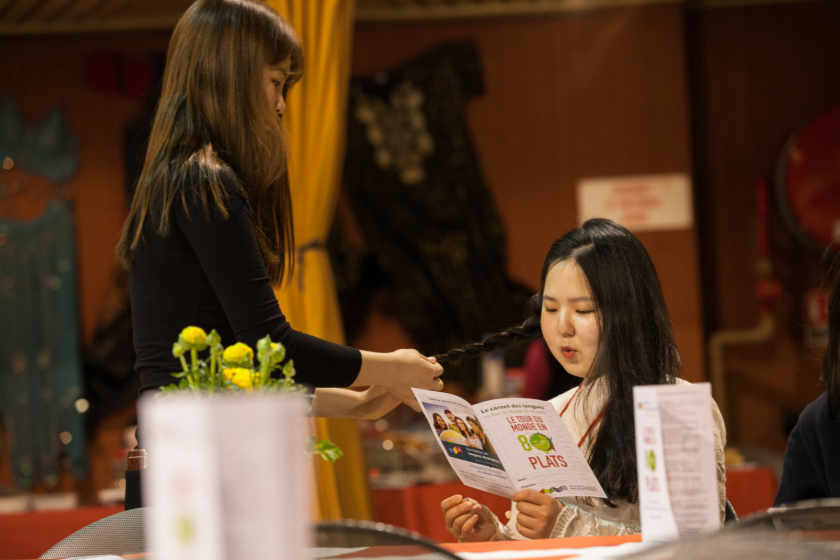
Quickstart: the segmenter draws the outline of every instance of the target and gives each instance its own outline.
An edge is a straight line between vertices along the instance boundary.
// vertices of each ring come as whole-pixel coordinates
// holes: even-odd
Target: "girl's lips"
[[[569,359],[573,358],[577,351],[573,349],[568,347],[561,347],[561,352],[563,356],[567,359]]]

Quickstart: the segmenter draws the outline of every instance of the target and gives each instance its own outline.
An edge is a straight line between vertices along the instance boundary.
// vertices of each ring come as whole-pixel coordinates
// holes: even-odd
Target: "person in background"
[[[678,378],[681,364],[658,277],[646,249],[630,231],[610,220],[592,219],[557,240],[548,251],[541,274],[540,288],[533,300],[534,314],[519,326],[438,357],[440,362],[468,357],[541,337],[565,370],[581,379],[580,385],[551,400],[587,460],[608,497],[604,499],[578,497],[556,499],[532,489],[514,493],[509,520],[505,525],[484,506],[456,494],[440,504],[448,531],[461,542],[512,539],[634,534],[640,531],[632,390],[634,386],[685,383]],[[725,427],[716,403],[712,409],[721,526],[725,516],[725,472],[724,467]]]
[[[378,417],[402,402],[420,411],[410,388],[442,390],[442,367],[413,349],[376,354],[334,344],[294,330],[280,309],[274,291],[288,279],[296,257],[288,171],[288,151],[283,117],[288,91],[303,76],[302,42],[288,22],[260,0],[198,0],[181,16],[170,41],[160,100],[155,114],[145,161],[117,248],[117,257],[129,271],[136,365],[144,394],[174,382],[171,373],[181,368],[171,349],[182,329],[190,325],[217,331],[225,345],[240,341],[255,350],[258,340],[266,336],[284,345],[297,370],[296,382],[317,388],[312,414],[328,417]],[[130,494],[137,492],[133,482],[128,480]],[[360,387],[359,392],[341,388]]]
[[[774,503],[776,507],[804,500],[828,498],[840,498],[840,272],[837,271],[828,305],[828,321],[829,341],[823,358],[821,378],[826,390],[823,394],[805,408],[790,435],[784,458],[783,474]]]
[[[531,342],[528,346],[523,366],[524,374],[524,383],[520,397],[525,398],[531,398],[539,400],[548,400],[559,394],[563,393],[579,384],[579,379],[567,372],[560,363],[552,354],[545,341],[541,338]]]
[[[456,431],[460,431],[456,423],[454,415],[451,411],[447,409],[447,410],[443,411],[449,422],[449,428]]]
[[[495,450],[484,432],[478,420],[472,417],[467,417],[467,421],[471,427],[474,433],[479,437],[482,444],[482,449],[483,449],[491,453],[495,454]]]
[[[465,438],[468,444],[472,447],[479,449],[483,449],[483,444],[482,446],[481,440],[467,425],[465,421],[461,418],[457,416],[456,422],[462,434]]]
[[[445,421],[441,415],[437,413],[433,413],[433,418],[434,428],[438,437],[445,430],[449,429]]]

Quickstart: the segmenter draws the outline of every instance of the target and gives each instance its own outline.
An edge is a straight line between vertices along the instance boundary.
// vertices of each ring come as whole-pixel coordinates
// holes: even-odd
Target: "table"
[[[564,539],[546,539],[526,541],[506,541],[487,543],[444,544],[443,547],[466,560],[555,560],[579,558],[600,558],[611,548],[615,548],[613,555],[632,552],[628,548],[641,541],[639,534],[621,537],[583,537]],[[321,560],[339,559],[368,558],[374,557],[363,551],[337,553]],[[153,560],[149,555],[145,554],[121,556],[126,560]],[[386,554],[389,550],[397,547],[383,547],[382,553]]]

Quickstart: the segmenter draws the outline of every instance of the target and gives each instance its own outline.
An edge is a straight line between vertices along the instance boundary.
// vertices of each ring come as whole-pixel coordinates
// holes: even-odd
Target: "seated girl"
[[[826,498],[840,498],[840,272],[835,279],[828,306],[829,343],[823,358],[822,380],[827,390],[803,411],[790,436],[785,454],[783,476],[773,505],[778,506],[803,500]]]
[[[441,503],[447,529],[461,542],[512,539],[634,534],[640,532],[632,389],[636,385],[686,383],[678,377],[681,365],[659,280],[650,257],[639,240],[625,228],[609,220],[594,219],[556,240],[544,261],[539,292],[534,298],[534,314],[521,325],[440,357],[445,360],[463,358],[542,337],[553,354],[567,372],[582,379],[580,385],[551,400],[601,484],[609,499],[577,498],[555,498],[529,489],[515,493],[506,525],[479,503],[455,495]],[[721,525],[725,510],[725,473],[724,466],[725,428],[717,405],[712,406]]]

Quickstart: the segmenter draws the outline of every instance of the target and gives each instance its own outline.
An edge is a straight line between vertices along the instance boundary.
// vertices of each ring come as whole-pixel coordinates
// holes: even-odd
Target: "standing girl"
[[[312,406],[314,415],[377,417],[402,401],[419,410],[410,387],[441,390],[442,367],[411,349],[384,354],[365,352],[333,344],[294,330],[279,308],[274,291],[291,272],[295,256],[286,138],[283,120],[286,94],[303,73],[303,53],[297,34],[284,19],[260,0],[197,0],[177,23],[169,47],[160,100],[154,120],[145,161],[116,252],[130,272],[130,291],[136,355],[142,393],[172,383],[171,373],[180,369],[171,347],[181,330],[190,324],[218,332],[225,343],[242,342],[255,349],[258,340],[267,335],[284,345],[298,372],[296,381],[316,387],[375,386],[363,392],[335,389],[320,391]],[[137,492],[136,481],[128,478],[127,507]]]
[[[161,97],[154,120],[146,159],[116,253],[129,269],[137,368],[145,392],[173,382],[170,373],[179,369],[170,347],[188,324],[217,330],[225,344],[240,341],[255,349],[257,340],[267,335],[285,346],[299,373],[295,380],[317,387],[382,386],[416,408],[410,387],[441,388],[441,367],[411,349],[381,355],[335,345],[294,330],[280,310],[273,291],[291,271],[295,253],[283,113],[286,95],[303,72],[303,54],[297,34],[274,10],[258,0],[197,0],[177,24],[169,47]],[[314,405],[323,416],[353,415],[369,394],[348,391],[326,399],[336,406]]]
[[[555,241],[543,265],[539,292],[533,299],[534,314],[520,326],[438,357],[440,361],[459,359],[541,337],[567,372],[582,379],[581,385],[551,400],[594,471],[609,499],[575,498],[556,499],[530,489],[515,493],[508,523],[503,525],[486,507],[456,495],[441,502],[447,529],[461,541],[630,534],[640,532],[632,389],[636,385],[681,383],[677,376],[681,365],[661,288],[653,263],[640,241],[624,227],[606,219],[592,219]],[[725,475],[723,459],[725,428],[716,404],[713,409],[721,523],[725,512]]]

